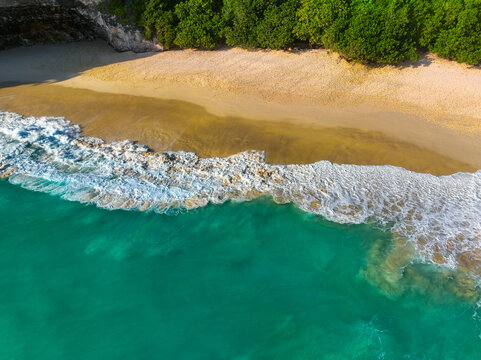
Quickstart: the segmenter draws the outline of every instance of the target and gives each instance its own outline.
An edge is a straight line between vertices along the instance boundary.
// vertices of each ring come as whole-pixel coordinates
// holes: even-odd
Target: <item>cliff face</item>
[[[100,0],[2,0],[0,4],[0,50],[16,46],[55,42],[64,42],[98,38],[104,38],[114,48],[119,51],[130,51],[141,52],[162,50],[162,46],[151,41],[144,40],[140,31],[133,26],[119,24],[114,16],[100,12],[97,5]]]

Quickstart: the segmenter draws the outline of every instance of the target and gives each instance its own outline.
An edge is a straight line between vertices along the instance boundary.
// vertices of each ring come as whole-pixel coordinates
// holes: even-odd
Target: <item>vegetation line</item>
[[[287,49],[301,43],[314,47],[324,47],[338,52],[346,58],[368,63],[391,64],[406,60],[417,60],[419,50],[428,50],[443,57],[471,64],[478,64],[481,60],[481,0],[103,0],[99,5],[101,10],[112,13],[125,23],[132,23],[142,28],[146,38],[155,38],[167,48],[175,46],[212,49],[221,44],[251,48]]]

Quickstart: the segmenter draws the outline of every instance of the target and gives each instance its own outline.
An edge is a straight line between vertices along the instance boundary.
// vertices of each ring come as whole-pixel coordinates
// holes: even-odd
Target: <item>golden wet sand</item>
[[[224,155],[247,149],[265,149],[269,160],[275,162],[311,162],[326,158],[338,162],[400,165],[410,169],[441,174],[461,170],[481,169],[481,69],[440,59],[428,53],[415,63],[406,63],[401,66],[371,67],[347,62],[324,50],[314,50],[294,52],[272,51],[249,51],[235,48],[216,51],[183,50],[140,54],[115,52],[103,41],[93,41],[18,48],[2,52],[0,59],[0,89],[8,82],[30,84],[47,83],[69,88],[96,91],[99,102],[91,101],[82,95],[69,96],[68,90],[42,88],[35,93],[31,92],[18,102],[26,111],[42,106],[51,113],[65,116],[85,126],[86,133],[108,139],[131,138],[148,144],[155,149],[193,150],[203,156]],[[192,106],[168,105],[166,100],[185,101]],[[126,97],[110,97],[106,94],[126,95]],[[104,118],[96,126],[91,120]],[[36,100],[41,91],[49,94]],[[5,105],[16,101],[4,99]]]
[[[246,150],[265,150],[267,162],[279,164],[310,163],[321,160],[362,165],[396,165],[413,171],[442,175],[462,171],[472,172],[481,167],[481,73],[479,69],[426,55],[419,62],[399,67],[392,66],[371,68],[345,61],[323,50],[315,50],[296,53],[234,49],[219,51],[181,50],[155,54],[116,53],[103,42],[81,42],[77,43],[21,48],[3,52],[0,58],[0,109],[33,116],[62,116],[82,126],[83,135],[98,137],[108,141],[134,140],[156,151],[192,151],[203,157],[226,156]],[[397,243],[393,249],[374,249],[371,253],[372,260],[364,271],[366,278],[379,286],[388,294],[396,297],[406,291],[409,283],[422,283],[428,288],[433,275],[409,263],[413,249]],[[458,259],[460,272],[443,271],[438,274],[434,283],[445,283],[445,287],[437,296],[444,297],[444,289],[466,299],[473,299],[475,283],[464,274],[481,273],[481,253],[462,253]],[[437,263],[444,263],[446,259],[437,251],[431,259]]]
[[[26,85],[0,84],[0,109],[30,116],[62,116],[82,126],[84,135],[98,137],[108,141],[133,140],[146,145],[156,151],[192,151],[203,157],[226,156],[245,150],[264,150],[268,162],[277,164],[310,163],[321,160],[328,160],[334,162],[367,165],[391,165],[400,166],[410,170],[441,175],[461,171],[475,171],[472,166],[424,148],[387,136],[380,132],[344,127],[325,126],[315,123],[311,124],[214,115],[197,105],[182,101],[97,92],[89,90],[72,88],[51,84],[30,84]]]

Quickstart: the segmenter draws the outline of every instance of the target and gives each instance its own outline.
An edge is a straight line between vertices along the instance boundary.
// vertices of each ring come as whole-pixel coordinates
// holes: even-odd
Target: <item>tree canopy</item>
[[[100,3],[100,8],[115,15],[124,23],[133,23],[142,28],[146,38],[155,38],[167,48],[174,46],[212,49],[221,44],[251,48],[286,49],[300,44],[331,49],[338,52],[348,59],[384,64],[417,59],[419,50],[428,50],[443,57],[475,65],[481,61],[481,0],[105,0]]]

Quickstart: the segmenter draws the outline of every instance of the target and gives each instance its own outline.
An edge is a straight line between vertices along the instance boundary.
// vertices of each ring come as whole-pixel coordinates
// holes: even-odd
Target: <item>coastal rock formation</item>
[[[115,49],[119,51],[132,51],[137,52],[158,51],[162,50],[162,46],[151,41],[143,40],[140,30],[131,25],[124,25],[119,23],[114,16],[100,12],[98,8],[99,0],[5,0],[0,3],[0,50],[16,46],[55,42],[64,42],[91,39],[98,37],[105,39]]]
[[[119,51],[131,51],[138,52],[159,51],[163,49],[162,45],[155,42],[143,39],[142,34],[134,25],[123,25],[119,23],[113,15],[102,13],[98,10],[98,4],[101,0],[75,0],[74,10],[85,18],[90,20],[94,25],[97,33],[100,37],[105,38],[112,47]]]

